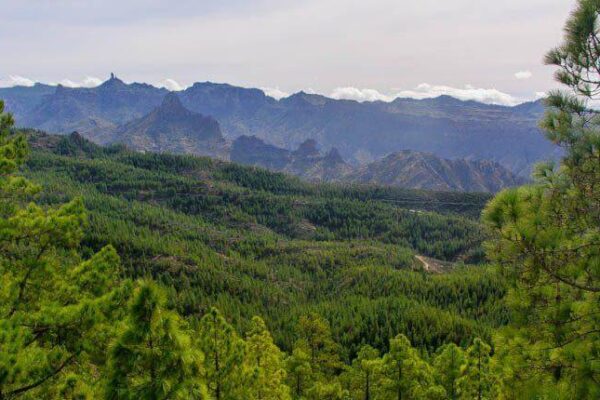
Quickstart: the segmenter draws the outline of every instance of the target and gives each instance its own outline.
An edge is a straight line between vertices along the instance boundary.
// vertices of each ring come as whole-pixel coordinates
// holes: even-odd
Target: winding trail
[[[430,265],[423,256],[417,255],[415,255],[415,258],[422,263],[424,270],[428,272],[430,271]]]

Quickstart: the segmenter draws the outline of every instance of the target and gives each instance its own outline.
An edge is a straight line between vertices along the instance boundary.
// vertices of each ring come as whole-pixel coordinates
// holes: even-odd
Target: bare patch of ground
[[[453,264],[450,262],[439,260],[424,256],[420,255],[415,255],[415,257],[421,264],[423,268],[426,272],[435,273],[442,273],[447,271],[452,268]]]

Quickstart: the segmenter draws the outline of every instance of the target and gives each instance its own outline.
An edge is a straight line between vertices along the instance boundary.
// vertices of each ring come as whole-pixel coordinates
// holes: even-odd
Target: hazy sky
[[[552,68],[541,65],[544,53],[560,42],[564,23],[575,2],[571,0],[241,0],[0,0],[0,86],[38,81],[76,85],[93,85],[113,72],[126,81],[140,81],[177,88],[199,81],[225,82],[244,86],[265,88],[268,93],[280,96],[303,89],[336,97],[387,100],[397,96],[423,97],[446,93],[459,97],[509,104],[532,97],[553,87]]]

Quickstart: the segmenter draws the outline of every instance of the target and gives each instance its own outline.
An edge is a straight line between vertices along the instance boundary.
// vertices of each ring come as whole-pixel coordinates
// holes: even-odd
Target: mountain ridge
[[[257,166],[276,172],[283,172],[298,176],[312,182],[326,182],[374,185],[418,189],[445,191],[484,192],[493,193],[508,187],[517,186],[526,183],[525,179],[517,176],[499,164],[488,160],[450,160],[441,158],[429,153],[406,150],[389,154],[383,158],[362,166],[354,167],[347,163],[335,148],[330,149],[326,154],[322,154],[315,140],[307,140],[295,150],[288,150],[266,143],[257,137],[241,136],[231,143],[230,161],[244,165]]]
[[[198,82],[190,87],[177,93],[183,105],[191,111],[214,117],[219,121],[224,138],[234,140],[242,135],[255,136],[290,151],[309,139],[317,140],[326,150],[335,147],[346,160],[355,165],[371,162],[390,153],[409,149],[420,152],[429,152],[446,159],[488,159],[499,163],[522,176],[528,176],[535,162],[560,157],[561,151],[545,139],[537,125],[543,113],[541,101],[526,103],[513,107],[493,105],[456,99],[448,96],[421,100],[398,98],[391,102],[359,102],[351,100],[337,100],[318,95],[301,92],[279,100],[267,96],[262,90],[208,82]],[[158,106],[168,91],[145,84],[128,84],[113,76],[97,88],[73,88],[57,87],[53,93],[46,87],[0,89],[0,97],[5,98],[8,110],[14,112],[21,125],[58,133],[65,133],[77,130],[90,139],[149,113]]]

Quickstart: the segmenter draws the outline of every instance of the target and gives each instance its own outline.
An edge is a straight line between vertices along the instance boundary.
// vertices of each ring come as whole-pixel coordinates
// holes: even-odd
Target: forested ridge
[[[549,139],[566,150],[560,165],[539,164],[531,185],[501,192],[493,199],[481,194],[440,193],[383,188],[307,184],[288,176],[203,158],[132,152],[122,147],[97,147],[76,134],[65,137],[15,130],[12,115],[0,111],[0,400],[9,399],[419,399],[597,399],[600,395],[600,184],[600,142],[598,113],[587,105],[600,94],[598,15],[600,7],[598,0],[581,0],[568,23],[564,43],[547,55],[546,63],[557,66],[557,79],[570,90],[550,93],[543,125]],[[441,271],[426,271],[417,255],[440,259]]]
[[[415,253],[463,263],[464,259],[480,259],[483,229],[477,220],[469,217],[489,199],[486,195],[424,192],[310,185],[288,176],[212,160],[187,156],[131,152],[121,147],[101,148],[75,134],[64,138],[30,131],[28,136],[33,150],[26,165],[26,175],[44,185],[37,201],[49,205],[59,204],[80,195],[88,211],[90,224],[82,241],[83,252],[91,254],[109,243],[117,249],[127,276],[133,278],[150,277],[163,283],[171,292],[173,305],[184,315],[201,315],[211,306],[217,306],[241,331],[253,315],[260,315],[270,323],[278,345],[291,349],[295,321],[311,309],[320,310],[331,319],[335,318],[337,334],[349,358],[363,340],[386,348],[390,333],[412,324],[417,344],[434,349],[451,337],[466,344],[474,333],[489,335],[488,324],[480,326],[473,321],[483,315],[491,325],[506,322],[505,310],[495,302],[505,292],[498,278],[486,267],[458,267],[447,275],[427,278],[419,271],[420,263],[413,258]],[[371,327],[357,319],[357,313],[382,322],[386,328]],[[447,322],[435,330],[427,327],[434,320]],[[407,315],[389,310],[414,309]],[[460,271],[469,271],[467,280]]]

